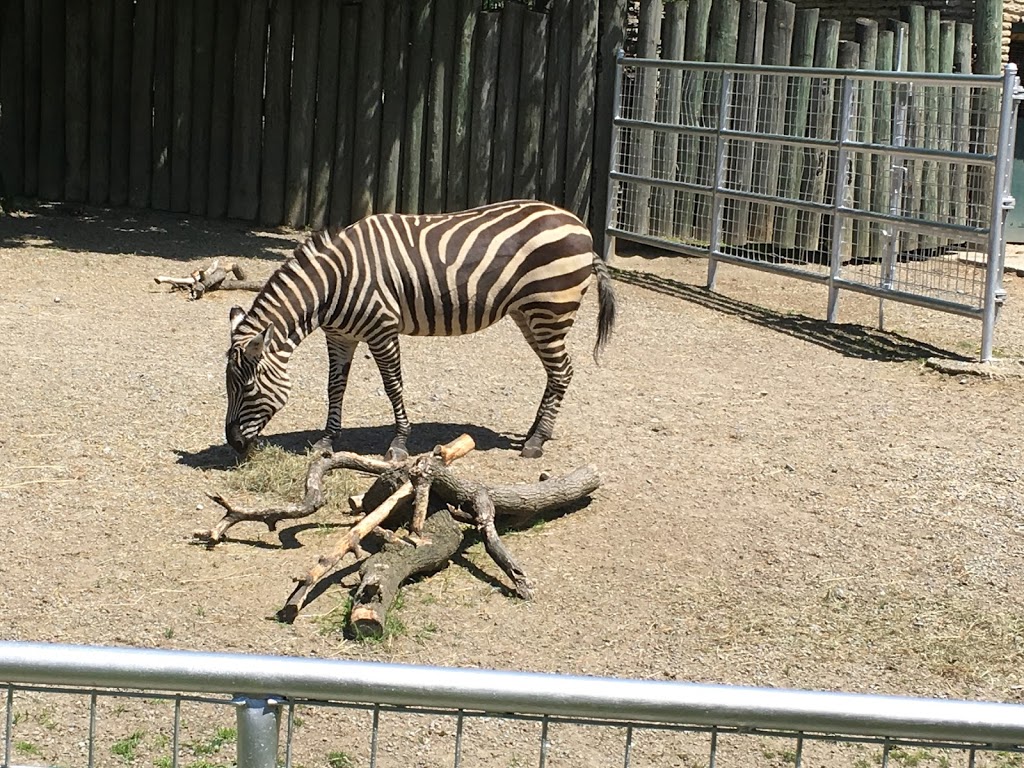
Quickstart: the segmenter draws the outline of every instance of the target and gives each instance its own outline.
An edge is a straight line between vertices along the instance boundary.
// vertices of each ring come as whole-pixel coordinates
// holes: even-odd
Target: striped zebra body
[[[573,371],[564,342],[594,272],[599,279],[599,328],[595,356],[607,341],[614,322],[614,297],[607,269],[594,253],[590,232],[575,216],[554,206],[533,201],[511,201],[451,214],[422,216],[391,214],[373,215],[342,229],[329,229],[312,235],[268,280],[247,313],[237,306],[231,310],[231,340],[226,371],[228,402],[225,433],[230,444],[243,454],[274,414],[286,403],[289,391],[288,362],[296,346],[318,326],[325,332],[329,359],[327,436],[340,433],[342,402],[354,353],[359,342],[366,342],[379,369],[395,413],[396,435],[387,454],[392,459],[405,455],[410,426],[403,402],[399,335],[452,336],[479,331],[510,315],[547,370],[547,387],[523,449],[523,456],[540,456]]]

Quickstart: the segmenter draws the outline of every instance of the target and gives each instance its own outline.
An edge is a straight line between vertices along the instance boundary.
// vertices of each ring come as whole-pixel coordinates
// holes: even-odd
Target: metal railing
[[[707,285],[713,289],[718,262],[741,265],[828,285],[828,321],[835,322],[840,289],[978,318],[982,321],[982,360],[990,359],[997,307],[1001,304],[1005,214],[1013,205],[1009,184],[1015,126],[1014,105],[1022,97],[1014,64],[995,76],[732,65],[618,58],[607,218],[606,258],[619,237],[709,259]]]
[[[816,744],[830,744],[830,765],[863,768],[910,761],[907,750],[918,750],[911,762],[917,766],[927,754],[938,765],[954,765],[947,755],[962,754],[965,768],[984,765],[988,754],[993,765],[1020,765],[1024,742],[1024,705],[759,688],[253,655],[0,642],[0,691],[4,691],[4,768],[15,768],[14,757],[39,765],[67,764],[66,753],[51,745],[28,747],[33,729],[72,733],[57,722],[74,719],[76,699],[88,701],[88,712],[75,764],[140,764],[139,748],[146,735],[137,722],[162,734],[162,754],[149,756],[158,768],[188,764],[210,768],[215,740],[190,741],[185,730],[212,726],[217,716],[184,715],[185,707],[234,707],[236,729],[218,729],[219,741],[237,740],[234,762],[241,768],[276,768],[284,713],[284,766],[321,764],[341,768],[363,764],[430,765],[661,765],[681,760],[694,765],[762,764],[769,755],[800,768]],[[149,709],[122,723],[125,735],[104,750],[100,734],[105,720],[124,718],[129,705],[107,706],[107,699],[136,704]],[[305,722],[317,710],[344,714],[312,725]],[[48,696],[45,719],[31,708]],[[321,753],[301,744],[310,735]],[[834,751],[844,746],[856,750],[843,756]],[[752,738],[761,744],[753,747],[739,743]],[[161,710],[170,723],[159,724]],[[232,760],[227,751],[215,759]]]

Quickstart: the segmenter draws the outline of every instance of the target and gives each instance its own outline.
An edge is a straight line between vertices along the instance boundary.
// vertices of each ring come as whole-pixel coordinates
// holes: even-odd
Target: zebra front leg
[[[387,461],[400,461],[408,457],[407,440],[411,431],[411,425],[406,412],[404,404],[399,341],[397,333],[393,332],[376,341],[368,342],[372,354],[380,372],[385,391],[392,405],[395,418],[395,436],[383,458]]]
[[[335,442],[340,433],[342,424],[342,406],[348,378],[358,341],[342,334],[325,329],[329,364],[327,394],[328,398],[328,410],[324,436],[313,446],[316,451],[332,451],[336,449]]]

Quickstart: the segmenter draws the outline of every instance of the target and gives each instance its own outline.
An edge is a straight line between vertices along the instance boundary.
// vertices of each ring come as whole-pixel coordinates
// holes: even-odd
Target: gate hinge
[[[1001,205],[1002,210],[1014,210],[1016,203],[1015,197],[1011,195],[1007,195],[1002,198]]]
[[[1002,305],[1007,297],[1007,291],[1001,287],[997,288],[994,294],[994,300],[997,305]]]

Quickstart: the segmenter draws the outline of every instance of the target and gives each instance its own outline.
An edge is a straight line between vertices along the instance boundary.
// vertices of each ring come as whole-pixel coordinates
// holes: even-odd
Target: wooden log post
[[[975,44],[976,55],[974,65],[974,72],[980,74],[997,74],[1001,71],[1002,59],[1002,48],[1003,0],[976,0],[974,7],[973,37]]]
[[[375,211],[383,213],[393,213],[397,211],[401,170],[400,164],[406,105],[406,91],[409,19],[407,2],[400,0],[388,0],[386,7],[386,20],[384,57],[383,64],[383,102],[381,129],[379,184]]]
[[[308,220],[316,97],[319,48],[320,4],[303,0],[294,3],[293,18],[294,52],[292,56],[291,93],[287,142],[284,201],[284,223],[291,227],[304,227]],[[367,30],[362,53],[368,53],[370,58],[363,60],[369,68],[380,61],[380,39]],[[383,17],[382,3],[372,3],[366,7],[376,9],[375,16]],[[366,147],[357,148],[356,161],[365,160]],[[375,152],[370,163],[376,168]],[[364,15],[370,14],[364,8]],[[379,88],[376,96],[379,102]]]
[[[468,187],[468,205],[481,206],[491,200],[490,194],[494,147],[493,133],[496,117],[500,41],[502,37],[502,15],[496,11],[482,13],[477,23],[473,72],[473,119],[470,126],[471,134]]]
[[[107,204],[110,192],[112,95],[113,81],[112,66],[114,23],[114,0],[96,0],[91,4],[90,17],[89,73],[90,77],[88,143],[88,202],[93,205]]]
[[[174,0],[157,0],[153,81],[153,136],[151,197],[150,206],[157,210],[170,210],[171,174],[171,149],[173,118],[173,46]]]
[[[319,52],[317,66],[317,93],[311,169],[308,227],[319,231],[330,223],[330,201],[332,174],[335,156],[339,86],[341,23],[341,0],[322,0],[318,48]],[[396,30],[402,30],[402,20],[397,14],[394,18]]]
[[[525,7],[517,3],[506,3],[501,12],[501,35],[498,67],[497,96],[493,137],[490,142],[493,152],[490,187],[490,200],[503,200],[511,198],[513,193],[513,173],[516,160],[515,153],[516,107],[518,103],[519,76],[521,62],[523,17],[526,12]]]
[[[450,127],[451,96],[455,42],[454,28],[457,9],[457,0],[435,0],[430,72],[426,116],[423,209],[427,214],[445,211]]]
[[[38,194],[39,167],[40,115],[42,93],[41,88],[41,2],[23,3],[24,14],[22,31],[24,36],[23,57],[23,139],[21,148],[11,144],[12,152],[23,148],[23,193],[30,198]],[[18,30],[16,26],[9,28],[8,34],[16,39]],[[18,46],[11,46],[9,55],[16,57]],[[131,0],[116,0],[122,5]],[[128,49],[130,61],[130,28]],[[127,110],[121,109],[122,114],[127,115]],[[12,85],[17,80],[12,76]],[[126,98],[120,103],[128,103]]]
[[[287,165],[287,143],[290,108],[290,88],[292,61],[293,21],[293,0],[275,0],[270,12],[267,50],[264,107],[263,148],[260,177],[259,220],[263,225],[276,226],[284,222],[285,181]]]
[[[935,223],[939,209],[938,190],[938,166],[935,160],[921,161],[922,175],[920,196],[921,200],[921,216],[926,221]],[[922,89],[924,105],[923,116],[923,130],[918,133],[923,140],[923,146],[930,149],[938,148],[939,124],[939,86],[929,85]],[[924,66],[926,72],[939,72],[939,63],[940,11],[936,9],[928,9],[925,13],[925,49]],[[922,236],[918,246],[923,249],[934,249],[939,242],[934,236]],[[946,116],[942,114],[941,119],[945,120]]]
[[[0,7],[0,80],[0,103],[3,107],[0,117],[0,198],[23,194],[25,173],[24,137],[25,125],[24,117],[25,89],[23,41],[25,32],[25,10],[22,4],[9,2]]]
[[[267,38],[267,0],[248,0],[241,4],[238,22],[238,35],[234,64],[232,145],[231,146],[228,215],[234,218],[255,220],[259,213],[260,171],[262,152],[264,77]]]
[[[566,140],[567,132],[569,88],[569,46],[571,27],[570,0],[552,0],[548,28],[548,46],[546,58],[544,116],[542,146],[542,163],[540,193],[541,199],[559,205],[563,205],[565,192]],[[602,70],[604,90],[601,114],[612,116],[611,92],[607,87],[614,75],[614,50],[605,42],[601,49],[602,68],[609,67],[613,72],[609,75]],[[600,145],[607,148],[611,133],[610,128],[599,122],[598,127],[603,131],[604,143]],[[603,169],[601,177],[607,180],[608,158],[604,158],[601,165]],[[607,59],[609,55],[613,58],[610,65]]]
[[[358,35],[360,23],[360,6],[342,4],[339,37],[339,69],[337,81],[338,91],[336,109],[334,153],[331,178],[330,219],[332,224],[344,226],[352,222],[353,156],[355,128],[356,86],[358,67]]]
[[[710,182],[705,168],[711,159],[704,153],[708,151],[710,143],[692,134],[683,133],[679,141],[677,181],[705,185]],[[712,4],[711,0],[692,0],[687,12],[685,48],[685,60],[700,62],[706,60],[708,30]],[[682,86],[681,122],[687,127],[699,127],[702,123],[703,104],[705,83],[710,82],[714,86],[716,78],[706,79],[703,72],[691,71],[684,72]],[[696,221],[697,212],[706,210],[709,194],[683,190],[678,197],[678,208],[675,218],[675,237],[684,242],[691,242],[700,230]]]
[[[948,152],[952,147],[952,133],[954,101],[954,87],[941,85],[937,86],[938,138],[938,147]],[[947,161],[939,161],[937,165],[937,216],[939,221],[946,222],[950,221],[951,211],[951,180],[952,164]],[[938,71],[952,74],[954,63],[955,29],[957,24],[953,21],[940,21],[939,42],[939,60]]]
[[[64,78],[65,84],[65,171],[63,199],[74,202],[84,202],[88,195],[89,171],[88,149],[89,145],[89,9],[88,4],[72,1],[65,5],[66,53]]]
[[[473,115],[472,100],[474,38],[479,10],[479,0],[460,0],[455,24],[456,32],[451,98],[448,177],[446,192],[446,210],[454,211],[468,208],[470,133]]]
[[[758,65],[762,63],[767,3],[763,0],[741,0],[739,30],[736,61],[740,64]],[[734,102],[732,128],[742,132],[752,132],[756,126],[760,85],[760,77],[752,72],[733,78],[733,98]],[[745,192],[752,191],[754,163],[753,139],[740,138],[732,141],[732,150],[728,155],[726,174],[727,183],[730,188]],[[748,222],[750,205],[749,201],[726,198],[723,219],[723,243],[732,246],[745,246],[749,240]]]
[[[769,0],[766,11],[764,44],[762,56],[763,63],[770,66],[786,66],[790,63],[796,11],[795,3],[785,0]],[[758,112],[757,130],[762,133],[783,134],[785,123],[786,78],[782,75],[765,75],[761,80],[760,108]],[[777,196],[779,190],[782,148],[778,145],[771,144],[757,148],[754,157],[754,191],[770,196]],[[776,208],[773,204],[751,204],[750,213],[750,237],[754,242],[765,243],[772,242],[774,235],[774,220]]]
[[[192,106],[191,97],[194,29],[193,16],[194,5],[192,0],[180,0],[174,3],[173,61],[171,149],[170,190],[169,204],[172,211],[182,213],[189,210],[189,180],[191,161],[191,148],[190,133],[192,118]]]
[[[736,60],[741,4],[740,0],[716,0],[712,5],[708,25],[707,61],[733,64]],[[728,149],[728,142],[714,138],[701,138],[701,144],[698,183],[704,186],[713,186],[716,158],[719,152],[726,153]],[[717,127],[721,110],[731,109],[731,104],[722,104],[716,92],[721,92],[721,77],[707,77],[705,81],[705,89],[715,89],[710,93],[706,92],[703,101],[702,125],[709,127]],[[710,237],[713,208],[713,201],[718,192],[713,192],[698,199],[695,228],[695,238],[706,242]]]
[[[405,130],[402,167],[402,183],[399,199],[400,210],[406,213],[419,213],[423,211],[424,172],[424,142],[426,123],[433,26],[433,0],[413,0],[410,7],[410,42],[406,104]]]
[[[796,138],[804,137],[806,131],[810,98],[811,82],[810,78],[797,74],[790,77],[787,88],[786,101],[785,135]],[[814,65],[814,55],[819,19],[818,8],[800,8],[795,15],[791,65],[797,67],[809,67]],[[779,197],[795,201],[800,199],[801,181],[803,177],[805,153],[797,147],[783,147],[780,160],[780,178]],[[781,205],[776,208],[775,231],[775,242],[782,250],[796,247],[797,209]]]
[[[207,2],[200,2],[194,5],[194,46],[192,68],[192,122],[190,134],[189,190],[189,212],[195,215],[205,215],[207,211],[212,103],[213,54],[216,26],[216,4]]]
[[[956,86],[953,90],[953,103],[951,133],[952,149],[959,152],[969,152],[971,147],[971,88],[967,86]],[[970,224],[968,200],[969,202],[967,164],[963,162],[955,162],[951,171],[951,204],[953,221],[959,224]],[[973,29],[969,23],[956,23],[954,37],[954,55],[953,64],[954,72],[969,74],[972,70]]]
[[[892,137],[893,83],[880,81],[874,84],[873,126],[872,131],[873,140],[878,144],[890,145]],[[892,180],[892,159],[886,156],[873,155],[871,165],[871,174],[873,178],[871,204],[872,210],[887,214],[889,210]],[[882,70],[891,70],[893,66],[895,32],[891,30],[880,30],[878,34],[875,69]],[[885,245],[885,237],[882,226],[872,224],[869,257],[873,260],[881,259]]]
[[[565,207],[577,215],[584,223],[591,224],[591,191],[593,183],[594,153],[594,135],[597,59],[598,3],[593,0],[572,0],[572,42],[570,64],[570,101],[569,114],[575,115],[568,128]]]
[[[540,189],[542,124],[543,120],[545,58],[547,49],[548,15],[528,9],[524,16],[521,47],[525,54],[521,56],[519,92],[519,104],[516,129],[516,153],[517,161],[513,170],[513,195],[518,198],[536,199]]]
[[[131,78],[131,123],[129,187],[129,205],[140,208],[148,207],[151,199],[152,164],[152,85],[156,16],[156,0],[139,0],[135,6]]]
[[[844,165],[838,165],[839,156],[838,152],[829,154],[826,193],[826,202],[837,203],[843,207],[851,209],[854,205],[856,180],[855,175],[856,157],[848,151]],[[823,217],[824,244],[831,250],[837,237],[839,241],[839,252],[841,262],[849,260],[852,254],[853,232],[853,220],[848,216],[839,215],[840,227],[838,232],[835,228],[836,216]],[[840,41],[837,58],[837,68],[853,70],[858,68],[860,61],[860,44],[853,41]],[[858,95],[857,80],[852,82],[850,113],[850,136],[855,138],[857,130],[857,117],[860,110]],[[841,128],[839,123],[842,106],[842,81],[837,79],[836,98],[833,119],[833,135],[838,139]],[[835,201],[835,196],[840,180],[844,181],[842,198]]]
[[[831,77],[817,77],[812,79],[808,116],[807,136],[828,141],[832,136],[833,118],[835,103],[835,80]],[[804,150],[803,175],[801,181],[801,200],[817,203],[825,202],[825,192],[828,179],[828,150],[816,147],[809,147]],[[819,21],[815,47],[814,66],[818,68],[836,68],[839,46],[840,22],[830,19],[823,19]],[[820,250],[822,214],[817,211],[801,210],[797,218],[797,236],[796,245],[809,258]]]
[[[233,65],[238,34],[238,4],[233,2],[222,2],[217,4],[216,24],[213,53],[212,92],[209,141],[209,162],[205,177],[208,182],[206,216],[219,219],[227,214],[228,208],[233,106]]]
[[[676,61],[684,59],[688,3],[674,2],[666,5],[662,36],[662,58]],[[659,119],[670,125],[680,125],[682,118],[681,109],[683,96],[682,87],[683,72],[677,69],[666,69],[663,74],[664,83],[659,96]],[[680,134],[671,130],[664,133],[663,145],[656,157],[655,177],[672,181],[679,179],[679,157]],[[678,225],[677,218],[682,204],[680,191],[667,189],[662,192],[664,212],[654,218],[652,233],[659,237],[674,237]]]
[[[360,18],[358,72],[354,132],[354,152],[352,182],[352,220],[358,220],[373,214],[379,181],[380,130],[382,118],[383,60],[384,32],[386,20],[384,16],[385,6],[381,3],[362,4]]]
[[[856,115],[854,135],[859,142],[871,143],[873,139],[875,95],[875,81],[862,79],[857,82],[857,97],[858,110]],[[858,211],[872,211],[874,177],[872,169],[872,154],[862,151],[856,153],[854,166],[853,205]],[[858,67],[862,70],[871,70],[876,68],[878,45],[878,24],[874,19],[857,18],[855,38],[859,46],[859,56]],[[852,224],[851,257],[857,261],[868,260],[871,250],[871,230],[874,225],[866,221],[855,219]]]
[[[907,72],[926,72],[926,16],[924,5],[915,4],[901,8],[901,18],[907,25]],[[923,193],[924,164],[923,160],[907,158],[906,164],[902,213],[910,219],[921,217]],[[907,113],[906,146],[920,147],[923,143],[926,116],[924,88],[912,87]],[[921,244],[916,233],[905,230],[902,237],[902,249],[915,252]]]
[[[639,59],[658,59],[663,10],[663,0],[640,0],[640,10],[637,51]],[[658,97],[660,69],[644,65],[637,68],[636,95],[638,108],[636,114],[639,121],[654,122]],[[650,178],[653,173],[654,164],[655,132],[649,128],[638,127],[632,132],[633,140],[629,153],[636,163],[635,172],[639,177]],[[640,235],[650,234],[654,209],[652,197],[655,187],[648,183],[636,182],[635,187],[635,207],[632,230]]]

